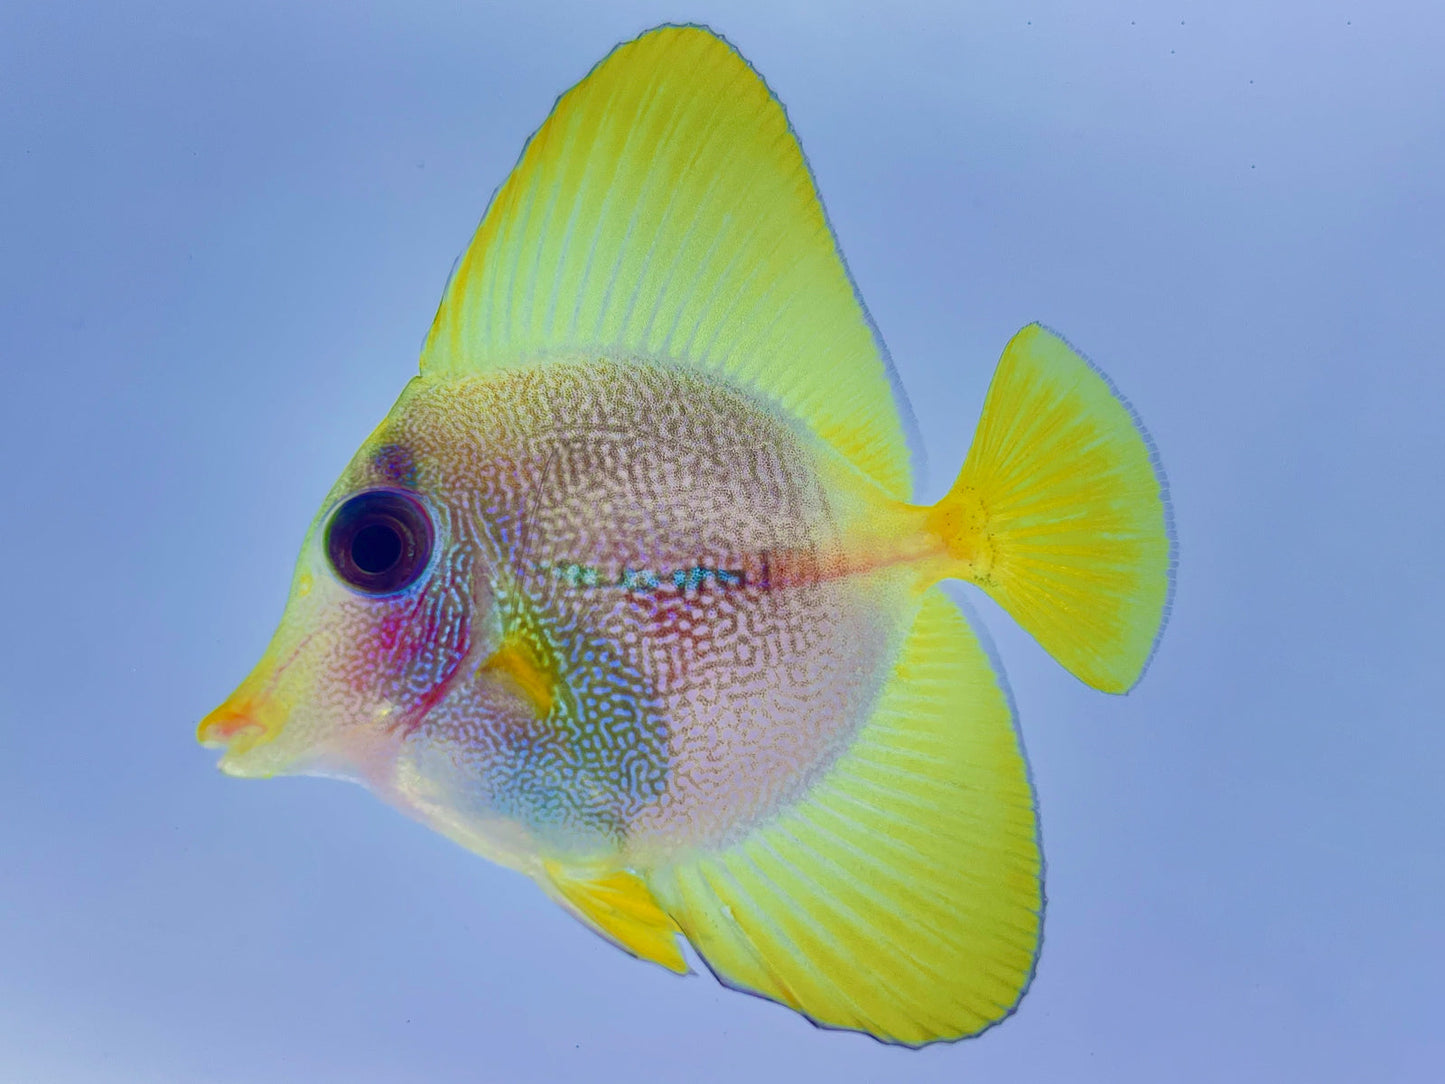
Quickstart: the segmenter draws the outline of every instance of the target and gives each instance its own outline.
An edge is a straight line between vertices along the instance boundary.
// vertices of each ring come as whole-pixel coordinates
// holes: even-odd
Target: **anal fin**
[[[679,930],[675,922],[660,908],[646,884],[627,869],[614,870],[603,875],[579,874],[555,862],[543,862],[545,871],[556,898],[583,923],[630,954],[657,964],[675,973],[684,974],[690,970],[678,946],[677,937]]]
[[[820,1025],[862,1031],[886,1042],[915,1046],[977,1034],[1012,1012],[1031,979],[1040,939],[1043,904],[1041,860],[1031,786],[1007,697],[967,619],[947,597],[935,589],[928,593],[873,715],[848,751],[804,799],[729,847],[687,855],[647,874],[648,884],[708,966],[723,982],[795,1008]]]

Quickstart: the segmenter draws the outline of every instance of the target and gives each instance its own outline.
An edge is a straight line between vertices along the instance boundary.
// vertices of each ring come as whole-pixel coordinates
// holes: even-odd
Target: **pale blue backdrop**
[[[0,5],[0,568],[0,1080],[21,1082],[922,1081],[1436,1081],[1445,1063],[1442,825],[1442,241],[1445,237],[1445,15],[1437,3],[1315,2],[853,4],[759,3],[47,3]],[[1173,489],[1183,560],[1172,625],[1147,681],[1125,700],[1086,691],[990,606],[981,604],[1011,677],[1041,796],[1051,899],[1039,976],[1017,1016],[977,1041],[914,1053],[815,1029],[783,1009],[627,960],[544,901],[535,887],[414,826],[358,789],[318,780],[230,781],[192,741],[193,724],[251,667],[279,614],[297,542],[332,479],[411,374],[444,280],[488,198],[555,97],[618,41],[669,18],[708,22],[735,40],[790,108],[853,269],[910,390],[933,465],[924,495],[938,497],[965,452],[994,360],[1012,331],[1037,318],[1063,331],[1114,376],[1154,431]]]

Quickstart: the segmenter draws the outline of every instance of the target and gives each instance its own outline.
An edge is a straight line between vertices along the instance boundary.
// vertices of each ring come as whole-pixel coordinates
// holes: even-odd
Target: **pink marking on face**
[[[471,646],[471,616],[466,607],[446,604],[450,596],[436,589],[420,592],[406,601],[394,599],[354,643],[352,658],[355,664],[345,668],[347,686],[364,701],[379,696],[397,709],[386,726],[391,732],[409,733],[421,725],[427,713],[447,694],[460,673]]]
[[[419,592],[406,610],[391,607],[376,628],[375,636],[377,653],[390,658],[403,643],[407,646],[402,657],[390,659],[403,664],[414,661],[423,646],[434,638],[435,628],[435,618],[428,620],[426,609],[427,597]],[[417,625],[420,625],[420,635],[409,635]]]

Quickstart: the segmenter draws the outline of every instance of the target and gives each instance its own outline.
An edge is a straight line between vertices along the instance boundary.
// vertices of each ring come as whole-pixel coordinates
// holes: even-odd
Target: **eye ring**
[[[348,586],[364,594],[378,596],[399,592],[415,583],[427,566],[433,546],[434,533],[430,516],[420,501],[410,494],[393,490],[372,490],[354,495],[341,504],[333,514],[326,530],[326,552],[334,572]]]

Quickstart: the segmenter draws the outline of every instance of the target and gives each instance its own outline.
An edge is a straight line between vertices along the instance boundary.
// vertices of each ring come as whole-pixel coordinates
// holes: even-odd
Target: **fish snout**
[[[226,701],[202,719],[197,729],[197,740],[205,747],[225,750],[230,756],[237,756],[274,739],[284,723],[286,712],[271,696],[256,696],[240,689]]]

